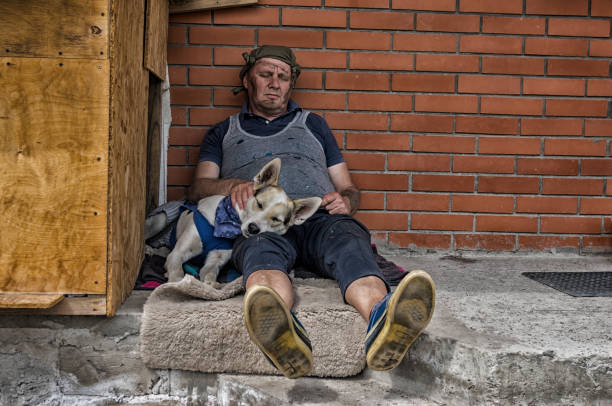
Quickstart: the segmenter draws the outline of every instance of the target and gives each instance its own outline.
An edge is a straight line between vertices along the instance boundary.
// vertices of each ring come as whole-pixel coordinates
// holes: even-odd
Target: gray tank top
[[[238,178],[248,180],[252,180],[265,164],[278,156],[282,162],[279,183],[291,199],[315,196],[322,196],[335,190],[329,176],[323,147],[306,125],[307,111],[299,111],[292,122],[279,132],[269,136],[256,136],[243,130],[240,125],[238,114],[231,116],[228,132],[224,136],[222,145],[223,155],[221,170],[221,178]]]

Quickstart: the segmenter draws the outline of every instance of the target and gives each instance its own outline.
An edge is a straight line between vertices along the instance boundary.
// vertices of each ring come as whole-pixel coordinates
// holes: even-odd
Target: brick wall
[[[169,200],[181,197],[197,162],[198,146],[207,128],[238,110],[244,96],[234,97],[230,89],[237,84],[242,53],[262,44],[280,44],[292,47],[304,69],[293,97],[304,107],[319,113],[329,122],[349,164],[353,179],[362,191],[362,203],[357,217],[370,227],[377,240],[394,246],[442,250],[536,251],[560,250],[587,253],[612,251],[612,186],[607,183],[612,171],[610,152],[612,80],[610,76],[612,0],[261,0],[256,6],[170,16],[168,55],[173,119],[168,156]]]

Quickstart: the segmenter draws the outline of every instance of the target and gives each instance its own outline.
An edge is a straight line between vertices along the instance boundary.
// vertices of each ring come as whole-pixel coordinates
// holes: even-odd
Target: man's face
[[[291,90],[291,69],[288,64],[279,60],[272,58],[260,58],[243,78],[243,86],[247,89],[249,101],[250,111],[269,119],[275,118],[286,112]]]

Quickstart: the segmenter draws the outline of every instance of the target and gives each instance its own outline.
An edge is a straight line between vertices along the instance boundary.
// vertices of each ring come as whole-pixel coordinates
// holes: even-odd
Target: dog
[[[285,234],[291,226],[301,224],[317,211],[322,201],[321,197],[311,197],[294,200],[290,199],[278,184],[282,160],[276,158],[266,164],[253,179],[254,195],[249,198],[244,209],[233,207],[235,211],[232,215],[230,197],[215,195],[203,198],[197,203],[197,210],[209,224],[210,230],[214,230],[212,236],[208,236],[202,241],[203,232],[199,231],[196,225],[199,215],[193,211],[185,211],[180,215],[176,229],[176,244],[168,256],[164,265],[169,282],[178,282],[183,276],[182,264],[190,259],[207,251],[204,263],[199,272],[200,281],[218,287],[217,278],[220,271],[231,257],[233,239],[241,235],[247,238],[265,232],[273,232],[280,235]],[[227,215],[223,214],[224,208],[228,211]]]

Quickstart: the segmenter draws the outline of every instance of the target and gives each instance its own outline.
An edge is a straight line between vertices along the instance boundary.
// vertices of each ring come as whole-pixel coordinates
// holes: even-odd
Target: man
[[[353,306],[369,323],[366,341],[366,357],[369,367],[378,370],[391,369],[400,363],[410,345],[424,329],[433,314],[435,291],[432,279],[423,271],[412,272],[403,279],[393,294],[376,263],[371,247],[369,231],[352,217],[359,205],[359,191],[352,181],[346,164],[332,133],[322,117],[301,109],[290,97],[301,70],[291,49],[279,46],[263,46],[243,55],[246,62],[240,73],[242,86],[234,91],[246,90],[248,97],[240,113],[232,116],[209,130],[202,141],[199,163],[187,195],[188,200],[195,201],[212,194],[230,195],[233,204],[242,207],[254,193],[251,180],[263,165],[274,157],[282,158],[280,184],[292,199],[310,196],[322,196],[321,208],[302,225],[292,227],[285,235],[263,233],[247,239],[241,237],[235,242],[232,257],[235,266],[243,273],[245,288],[245,322],[251,338],[276,368],[289,378],[296,378],[310,371],[312,364],[311,345],[303,328],[291,310],[294,301],[292,284],[287,274],[297,262],[319,274],[337,280],[345,301]]]

